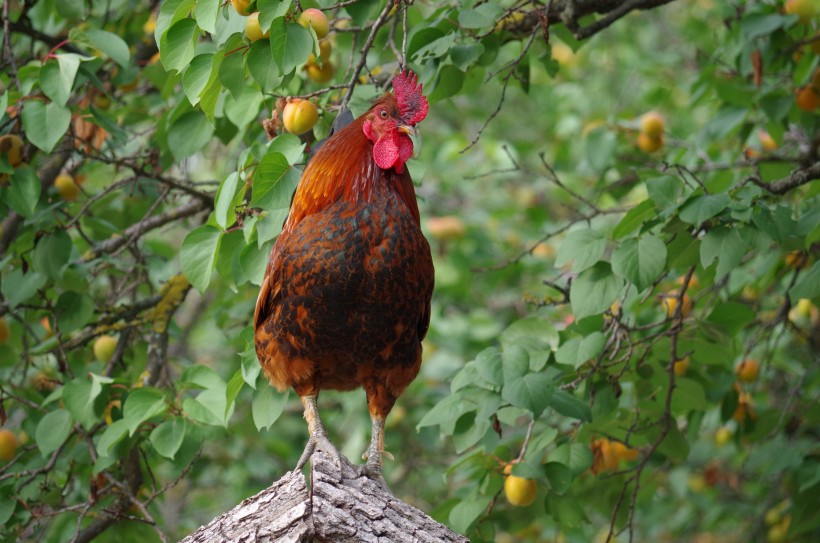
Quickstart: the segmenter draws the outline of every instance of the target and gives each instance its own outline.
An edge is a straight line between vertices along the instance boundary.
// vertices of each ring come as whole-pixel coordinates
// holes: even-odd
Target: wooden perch
[[[341,473],[334,458],[323,451],[317,450],[312,457],[312,488],[308,489],[302,472],[291,471],[266,489],[251,497],[183,539],[180,543],[210,543],[230,541],[252,542],[303,543],[381,542],[400,543],[421,542],[425,543],[470,542],[467,538],[455,533],[417,509],[397,499],[378,483],[366,477],[358,475],[357,469],[344,458]]]

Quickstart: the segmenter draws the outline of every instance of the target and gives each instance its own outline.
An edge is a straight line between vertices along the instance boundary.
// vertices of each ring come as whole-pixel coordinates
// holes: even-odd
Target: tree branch
[[[434,520],[419,510],[397,499],[383,485],[358,474],[358,469],[342,458],[341,473],[333,457],[323,451],[317,451],[312,458],[312,488],[308,488],[302,472],[291,471],[268,488],[242,502],[183,539],[180,543],[213,543],[225,541],[254,541],[260,543],[306,543],[316,541],[339,543],[390,541],[394,543],[426,542],[433,543],[468,543],[467,539]]]
[[[781,195],[807,183],[820,178],[820,160],[807,167],[795,170],[788,176],[780,179],[771,183],[766,183],[756,176],[749,177],[749,181],[762,188],[774,195]]]
[[[86,262],[94,259],[103,254],[111,253],[127,243],[133,238],[137,238],[147,231],[160,227],[183,218],[188,217],[212,207],[210,202],[202,199],[198,199],[159,215],[151,217],[128,228],[118,237],[106,240],[89,249],[83,256],[82,260]]]

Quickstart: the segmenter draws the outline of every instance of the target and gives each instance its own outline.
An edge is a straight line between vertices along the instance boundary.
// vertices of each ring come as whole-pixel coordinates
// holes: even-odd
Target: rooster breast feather
[[[274,246],[257,304],[255,317],[257,354],[272,384],[282,390],[293,386],[299,394],[316,393],[323,388],[347,390],[363,385],[368,380],[383,381],[392,396],[397,397],[418,372],[421,358],[421,341],[426,335],[430,318],[430,301],[433,288],[433,268],[429,245],[419,229],[417,208],[408,204],[406,190],[413,192],[409,174],[383,171],[371,166],[370,170],[379,172],[379,178],[354,198],[339,198],[327,207],[305,214],[298,223],[285,228]]]

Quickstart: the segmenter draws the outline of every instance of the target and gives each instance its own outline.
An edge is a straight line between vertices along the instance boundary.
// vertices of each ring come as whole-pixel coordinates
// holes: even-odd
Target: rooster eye
[[[382,109],[380,112],[380,114],[381,118],[385,118],[385,120],[388,116],[388,112],[386,110]]]

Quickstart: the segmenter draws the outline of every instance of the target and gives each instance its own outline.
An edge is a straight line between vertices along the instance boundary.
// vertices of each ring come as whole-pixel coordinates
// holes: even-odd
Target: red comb
[[[402,121],[408,124],[413,125],[421,121],[426,117],[428,110],[428,104],[427,100],[422,93],[422,85],[418,83],[418,77],[411,71],[406,69],[393,78],[393,89],[399,108],[400,114]]]

